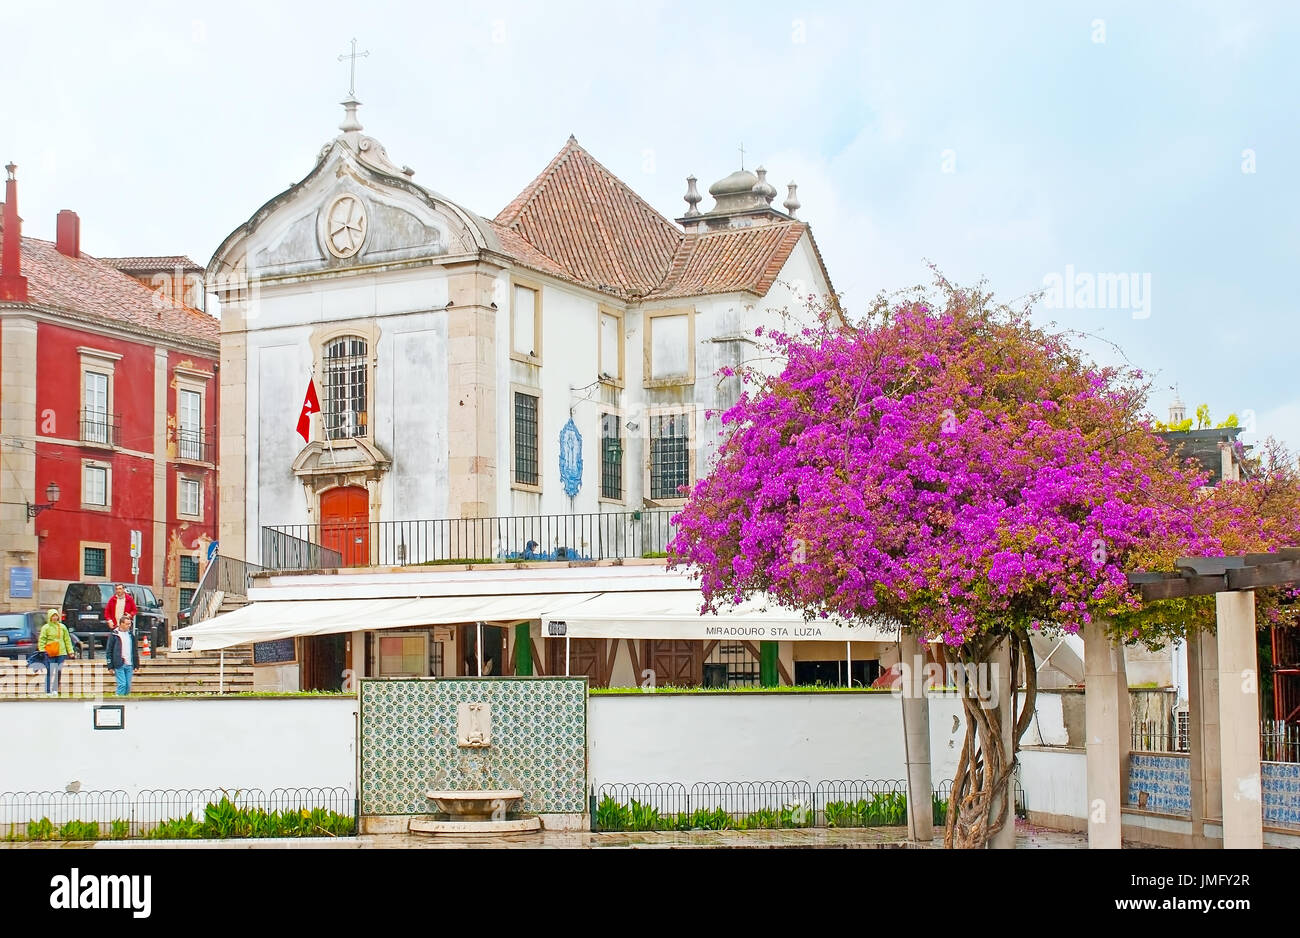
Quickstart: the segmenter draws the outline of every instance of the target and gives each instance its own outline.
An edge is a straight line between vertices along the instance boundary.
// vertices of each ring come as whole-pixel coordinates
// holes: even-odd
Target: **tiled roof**
[[[24,237],[22,241],[21,271],[28,279],[29,302],[112,322],[121,322],[156,334],[216,345],[219,341],[219,324],[217,319],[201,311],[174,303],[107,263],[83,253],[76,259],[64,255],[50,242]]]
[[[801,222],[780,222],[751,227],[687,234],[678,249],[663,283],[652,293],[650,298],[670,298],[733,292],[750,292],[758,296],[766,295],[807,226]]]
[[[555,158],[495,219],[496,224],[512,230],[568,273],[572,279],[587,286],[628,297],[642,296],[653,290],[662,280],[684,234],[585,151],[572,136]]]
[[[179,267],[185,272],[203,272],[205,269],[187,256],[138,256],[134,257],[107,257],[98,259],[119,270],[127,272],[141,272],[170,271]]]

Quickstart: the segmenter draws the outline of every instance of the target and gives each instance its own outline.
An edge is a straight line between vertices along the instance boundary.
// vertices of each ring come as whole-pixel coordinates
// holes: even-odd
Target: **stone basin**
[[[460,822],[487,822],[492,820],[494,813],[502,820],[523,798],[523,791],[512,789],[498,790],[435,790],[427,792],[427,798],[435,802],[439,810],[447,814],[450,820]]]

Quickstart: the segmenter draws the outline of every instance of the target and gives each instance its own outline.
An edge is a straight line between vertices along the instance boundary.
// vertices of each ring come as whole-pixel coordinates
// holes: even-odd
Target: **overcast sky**
[[[69,207],[82,215],[82,250],[99,256],[185,253],[205,265],[223,238],[266,201],[309,172],[320,147],[336,134],[349,74],[337,56],[359,39],[357,93],[363,125],[417,181],[480,214],[493,217],[573,135],[597,158],[670,219],[683,214],[686,175],[699,176],[701,191],[739,166],[765,165],[782,201],[793,179],[835,286],[851,311],[863,309],[877,292],[928,281],[927,259],[962,284],[984,277],[1007,300],[1059,284],[1054,309],[1043,303],[1042,318],[1101,337],[1157,377],[1152,409],[1163,418],[1176,383],[1190,410],[1206,401],[1217,419],[1235,410],[1258,431],[1300,449],[1295,263],[1300,246],[1300,115],[1297,107],[1300,4],[1052,2],[966,4],[607,3],[40,3],[6,0],[0,8],[0,159],[18,163],[25,234],[52,240],[56,211]],[[1094,355],[1113,361],[1109,345],[1093,342]],[[1109,282],[1117,308],[1103,308]]]

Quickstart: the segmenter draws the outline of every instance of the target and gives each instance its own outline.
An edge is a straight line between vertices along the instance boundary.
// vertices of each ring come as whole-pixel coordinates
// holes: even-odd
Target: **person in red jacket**
[[[110,631],[115,631],[122,616],[130,616],[133,622],[137,611],[136,602],[126,590],[124,584],[118,583],[115,588],[114,596],[109,599],[104,608],[104,616],[108,623]]]

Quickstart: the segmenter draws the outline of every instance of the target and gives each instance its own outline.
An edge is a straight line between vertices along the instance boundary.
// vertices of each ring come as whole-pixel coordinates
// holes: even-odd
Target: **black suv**
[[[115,592],[115,583],[83,583],[70,583],[66,589],[63,605],[64,620],[72,633],[85,642],[92,658],[96,647],[106,645],[108,635],[112,630],[104,616],[104,607]],[[161,604],[149,587],[125,583],[126,592],[134,599],[137,609],[134,627],[136,636],[148,635],[153,648],[164,648],[169,639],[167,620]]]

